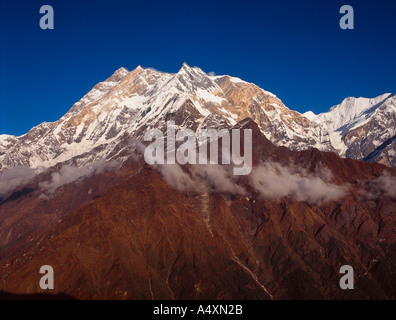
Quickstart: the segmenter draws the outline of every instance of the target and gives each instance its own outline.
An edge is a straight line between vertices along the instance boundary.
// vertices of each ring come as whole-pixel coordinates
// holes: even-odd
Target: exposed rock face
[[[59,188],[53,196],[46,200],[38,198],[41,191],[37,184],[47,177],[40,175],[26,187],[25,191],[12,195],[0,204],[0,275],[0,290],[20,294],[40,293],[38,269],[41,265],[48,264],[55,268],[55,292],[82,299],[104,298],[119,299],[340,299],[350,298],[370,299],[396,298],[396,195],[375,193],[371,183],[386,173],[396,179],[396,171],[377,164],[343,159],[332,153],[323,153],[315,149],[301,152],[293,152],[283,147],[276,147],[264,137],[255,123],[251,120],[242,122],[235,127],[253,130],[254,152],[254,165],[258,166],[263,161],[274,161],[285,166],[295,166],[311,172],[319,167],[330,169],[332,184],[341,185],[350,182],[349,190],[339,199],[318,205],[292,200],[286,197],[270,200],[263,197],[249,185],[249,177],[240,177],[236,183],[246,189],[246,194],[241,195],[224,192],[212,192],[203,187],[202,192],[181,192],[166,183],[158,170],[145,164],[141,157],[133,156],[117,171],[94,176]],[[344,291],[339,288],[339,267],[346,264],[353,266],[355,271],[355,290]]]

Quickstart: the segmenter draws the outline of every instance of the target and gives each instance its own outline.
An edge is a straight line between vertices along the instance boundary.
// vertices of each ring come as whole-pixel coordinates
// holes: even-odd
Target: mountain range
[[[273,94],[238,78],[227,76],[209,76],[197,67],[191,68],[185,62],[177,74],[169,74],[139,67],[131,72],[121,68],[105,81],[98,84],[78,102],[58,121],[51,123],[43,123],[32,129],[26,134],[19,137],[0,135],[0,170],[17,166],[40,167],[47,167],[79,157],[81,163],[89,163],[103,157],[110,158],[120,152],[119,142],[130,136],[140,138],[147,127],[162,127],[170,116],[177,113],[180,117],[176,124],[181,127],[197,128],[208,124],[218,127],[221,122],[230,126],[243,119],[249,117],[255,121],[264,135],[276,145],[288,147],[292,150],[299,151],[315,147],[322,151],[333,151],[344,157],[378,162],[395,167],[395,159],[396,98],[394,94],[385,94],[374,99],[358,98],[347,98],[339,105],[333,107],[329,112],[317,115],[310,112],[303,114],[290,110]]]
[[[347,299],[396,299],[396,155],[396,98],[394,94],[385,94],[373,99],[348,98],[328,112],[317,115],[289,110],[276,95],[235,77],[208,75],[200,69],[184,64],[175,75],[138,67],[130,72],[121,67],[108,79],[98,84],[56,122],[40,124],[21,137],[0,134],[0,291],[21,295],[43,293],[38,284],[40,265],[52,265],[55,271],[55,293],[81,299]],[[177,129],[250,129],[253,133],[253,172],[247,177],[233,177],[226,166],[148,166],[143,159],[144,133],[153,127],[165,132],[168,121],[173,121]],[[346,264],[353,265],[356,277],[355,290],[344,291],[339,288],[339,267]]]

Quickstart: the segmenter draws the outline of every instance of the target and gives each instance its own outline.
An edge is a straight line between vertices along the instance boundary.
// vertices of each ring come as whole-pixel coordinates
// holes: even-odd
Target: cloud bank
[[[323,169],[314,173],[310,173],[303,169],[298,170],[294,166],[286,167],[274,162],[267,162],[254,169],[250,176],[250,180],[252,187],[264,197],[270,199],[275,199],[284,197],[288,197],[294,201],[303,201],[312,204],[320,205],[330,201],[337,200],[345,196],[349,188],[347,185],[340,186],[330,182],[331,176],[331,172],[327,169]]]
[[[287,197],[295,201],[303,201],[313,204],[320,205],[330,201],[338,200],[347,194],[350,186],[346,185],[341,186],[331,183],[331,171],[325,168],[314,173],[310,173],[306,170],[293,166],[286,167],[274,162],[266,162],[254,168],[247,181],[248,185],[261,195],[264,199],[276,199]],[[238,183],[237,177],[233,175],[231,166],[213,165],[191,165],[188,170],[184,170],[178,164],[174,165],[160,165],[159,169],[165,181],[176,189],[182,192],[202,192],[202,186],[214,192],[230,193],[236,195],[242,195],[247,193],[246,188]]]
[[[232,173],[232,168],[228,166],[216,165],[192,165],[189,170],[184,171],[180,165],[176,164],[170,165],[166,164],[158,166],[160,172],[165,181],[179,191],[183,192],[186,191],[195,193],[199,193],[206,189],[213,192],[222,192],[242,195],[247,192],[242,186],[238,185],[234,182],[235,177]]]
[[[396,178],[395,176],[391,176],[389,172],[384,172],[377,180],[378,189],[383,192],[386,196],[396,199]]]
[[[369,199],[375,199],[383,197],[388,197],[396,200],[396,177],[391,175],[388,171],[384,171],[377,179],[368,181],[361,192],[363,196]]]
[[[52,173],[50,181],[46,181],[39,183],[39,187],[45,192],[51,194],[55,192],[58,188],[64,185],[75,181],[81,178],[86,178],[91,176],[95,174],[99,174],[116,169],[120,163],[114,160],[107,162],[103,159],[93,163],[91,166],[82,167],[78,167],[69,165],[65,165],[58,171]]]
[[[36,170],[28,167],[19,166],[17,167],[11,168],[3,172],[0,172],[0,196],[5,194],[11,191],[19,186],[24,185],[30,182],[32,178],[36,175]]]

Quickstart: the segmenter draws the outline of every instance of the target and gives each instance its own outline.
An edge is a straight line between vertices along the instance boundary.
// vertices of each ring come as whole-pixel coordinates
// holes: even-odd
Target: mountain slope
[[[392,299],[396,297],[395,194],[389,195],[380,190],[375,194],[376,181],[385,174],[396,179],[396,170],[376,164],[339,158],[336,154],[312,150],[293,152],[284,147],[277,147],[265,138],[253,120],[237,123],[237,128],[253,130],[253,139],[258,147],[254,149],[254,166],[276,162],[279,168],[296,168],[289,181],[300,174],[312,178],[309,184],[318,190],[318,178],[311,175],[318,169],[328,177],[331,184],[342,187],[346,181],[350,182],[348,191],[334,200],[321,204],[293,200],[293,196],[280,196],[274,200],[264,197],[249,183],[249,177],[240,177],[234,182],[247,191],[242,194],[212,190],[210,184],[202,185],[199,192],[179,190],[170,184],[160,170],[145,164],[141,156],[130,157],[119,170],[85,178],[59,188],[52,198],[40,198],[40,181],[46,179],[45,172],[25,187],[29,189],[14,195],[0,205],[0,275],[0,290],[20,294],[41,293],[38,283],[38,270],[41,265],[48,264],[55,268],[55,293],[64,293],[78,299],[337,299]],[[355,272],[355,290],[342,291],[339,287],[339,267],[344,264],[353,265]],[[285,173],[270,180],[283,180]]]

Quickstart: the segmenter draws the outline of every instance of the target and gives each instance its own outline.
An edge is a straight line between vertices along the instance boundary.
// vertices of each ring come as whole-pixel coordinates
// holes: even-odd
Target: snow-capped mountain
[[[184,64],[177,74],[169,74],[139,67],[131,72],[121,68],[105,81],[98,84],[55,123],[41,123],[21,137],[0,135],[0,275],[0,296],[20,295],[33,298],[47,292],[40,287],[38,279],[39,265],[48,264],[56,271],[55,287],[50,293],[77,299],[177,299],[203,300],[280,299],[396,299],[396,219],[396,169],[373,163],[340,158],[336,153],[315,150],[291,151],[316,147],[323,150],[335,150],[330,143],[341,128],[346,130],[341,141],[350,141],[355,130],[370,130],[378,134],[394,127],[394,96],[387,95],[374,101],[347,99],[344,104],[333,108],[328,115],[301,114],[290,110],[274,95],[250,83],[228,76],[209,76],[201,70]],[[223,166],[149,166],[138,153],[130,153],[151,126],[163,130],[171,119],[178,127],[199,128],[235,128],[253,130],[253,175],[235,176]],[[355,290],[340,290],[340,264],[344,262],[353,265],[356,276]],[[276,147],[269,139],[276,143],[290,148]],[[106,159],[126,160],[105,162]]]
[[[78,102],[58,121],[51,123],[43,123],[32,129],[26,134],[19,137],[0,135],[0,171],[16,166],[47,167],[73,159],[76,165],[93,163],[97,159],[118,157],[125,153],[131,139],[142,138],[147,129],[153,127],[163,128],[168,120],[174,120],[177,126],[188,127],[196,130],[202,126],[218,127],[221,123],[231,126],[248,117],[253,119],[267,138],[277,145],[287,146],[293,150],[300,150],[314,147],[326,151],[334,151],[330,143],[330,136],[322,126],[287,108],[279,98],[255,85],[230,76],[210,76],[197,67],[190,67],[185,62],[177,74],[172,74],[139,67],[130,72],[122,67],[105,81],[98,84]]]
[[[311,112],[303,114],[312,121],[319,123],[330,133],[331,143],[341,156],[356,159],[378,162],[395,167],[396,165],[396,95],[388,93],[372,99],[364,98],[347,98],[342,103],[331,108],[329,112],[316,115]]]

